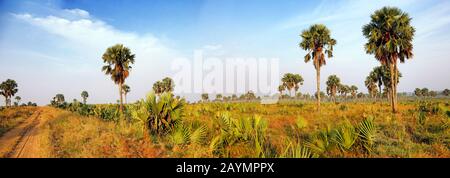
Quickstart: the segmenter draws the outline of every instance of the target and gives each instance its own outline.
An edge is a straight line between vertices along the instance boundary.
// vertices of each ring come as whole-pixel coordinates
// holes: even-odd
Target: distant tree
[[[427,88],[422,88],[421,90],[422,96],[429,96],[429,89]]]
[[[278,91],[280,92],[280,96],[283,95],[283,92],[286,88],[286,86],[282,84],[280,86],[279,84]]]
[[[6,107],[11,106],[11,97],[15,95],[18,91],[17,86],[18,88],[16,81],[9,79],[7,79],[7,80],[1,83],[0,86],[0,94],[4,96],[5,98],[5,105]]]
[[[351,86],[350,87],[350,92],[353,98],[356,98],[358,87],[354,85],[353,85]]]
[[[18,106],[20,104],[21,98],[20,96],[16,96],[15,99],[17,104],[14,105]]]
[[[347,85],[341,84],[340,86],[339,84],[338,91],[340,94],[340,95],[344,97],[344,98],[348,96],[347,95],[350,91],[350,87]]]
[[[218,101],[222,100],[222,94],[217,94],[216,97],[217,102]]]
[[[231,99],[232,100],[237,100],[238,98],[236,94],[232,94]]]
[[[357,94],[357,98],[363,98],[364,97],[364,93],[360,92]]]
[[[376,82],[377,82],[376,78],[373,77],[373,75],[369,75],[368,77],[367,75],[365,82],[365,86],[367,87],[369,94],[372,98],[376,97],[377,93],[378,93],[377,88]]]
[[[304,58],[305,58],[305,63],[309,62],[312,58],[314,66],[316,70],[317,83],[317,93],[316,91],[317,99],[318,111],[320,111],[320,70],[321,66],[326,65],[325,56],[326,53],[328,58],[333,57],[333,46],[336,45],[336,40],[330,37],[330,33],[331,34],[330,30],[324,25],[320,24],[315,24],[310,27],[302,32],[301,36],[302,40],[299,45],[299,47],[307,51],[307,53]]]
[[[167,77],[162,80],[163,81],[158,81],[153,84],[153,89],[155,93],[159,95],[166,92],[172,92],[174,89],[174,83],[172,79],[168,77]]]
[[[122,90],[124,95],[125,101],[126,104],[127,102],[127,95],[131,90],[129,86],[125,84],[121,87],[123,87]]]
[[[372,13],[370,23],[363,26],[363,35],[369,40],[365,45],[366,54],[374,54],[376,59],[381,62],[381,64],[388,67],[391,74],[390,79],[390,99],[393,113],[397,112],[397,97],[398,71],[397,63],[399,59],[402,64],[407,59],[413,58],[413,46],[412,42],[415,31],[414,27],[411,26],[411,19],[408,14],[397,8],[393,7],[384,7]]]
[[[242,98],[246,100],[253,100],[257,98],[253,91],[248,91],[246,94],[242,95]]]
[[[320,91],[320,96],[321,98],[325,98],[326,96],[324,92],[322,91]],[[318,97],[316,92],[314,96],[317,100]]]
[[[83,99],[83,103],[86,104],[87,99],[89,96],[88,92],[87,91],[83,91],[81,94],[81,96]]]
[[[430,91],[429,94],[429,96],[434,97],[438,96],[437,95],[437,92],[435,91]]]
[[[292,92],[291,94],[292,89],[294,89],[294,95],[297,92],[301,84],[302,86],[303,84],[303,79],[301,75],[297,74],[288,73],[284,75],[282,79],[283,85],[289,92],[290,96],[292,96]],[[279,90],[281,89],[279,86]]]
[[[208,101],[209,97],[210,96],[206,93],[203,93],[201,96],[201,97],[204,102]]]
[[[65,98],[63,94],[57,94],[55,97],[55,99],[58,105],[60,105],[64,103],[65,102]]]
[[[335,103],[336,101],[336,94],[338,90],[338,88],[341,84],[340,83],[340,79],[335,75],[330,75],[326,83],[327,87],[327,94],[332,98]]]
[[[444,96],[449,96],[450,94],[450,90],[448,89],[444,89],[442,93]]]
[[[418,97],[424,96],[422,94],[422,90],[420,88],[416,88],[414,91],[414,95],[416,95]]]
[[[167,77],[163,79],[162,82],[164,87],[164,91],[167,92],[173,92],[175,86],[174,82],[171,78]]]
[[[120,105],[120,110],[123,114],[123,97],[122,86],[125,82],[126,79],[129,75],[131,68],[130,64],[134,64],[135,59],[135,55],[131,53],[130,49],[121,44],[117,44],[108,48],[102,57],[103,61],[106,65],[102,67],[102,71],[104,71],[106,75],[111,75],[111,79],[117,84],[119,85]]]

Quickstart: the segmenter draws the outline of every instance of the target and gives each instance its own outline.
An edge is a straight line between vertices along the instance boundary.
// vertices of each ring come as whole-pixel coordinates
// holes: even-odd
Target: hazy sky
[[[305,80],[300,92],[312,92],[315,88],[315,71],[311,63],[304,63],[303,58],[305,52],[298,47],[300,32],[315,23],[322,23],[328,26],[337,42],[333,56],[321,70],[323,91],[326,78],[332,74],[338,75],[343,83],[356,86],[365,93],[364,80],[372,68],[380,64],[372,56],[365,54],[363,45],[367,40],[362,36],[361,27],[370,21],[370,14],[384,6],[396,6],[409,13],[416,31],[414,42],[414,58],[399,66],[403,76],[400,80],[398,91],[410,92],[417,87],[427,87],[433,90],[440,90],[450,87],[449,77],[450,35],[450,1],[433,0],[323,1],[267,0],[212,0],[208,1],[184,0],[142,0],[125,0],[121,1],[101,0],[40,1],[36,0],[0,0],[0,82],[10,78],[18,81],[19,89],[17,95],[21,96],[23,102],[32,101],[41,105],[49,103],[50,99],[58,93],[63,93],[69,102],[76,97],[79,101],[81,91],[86,90],[90,93],[89,103],[114,103],[118,97],[118,87],[101,71],[102,61],[101,56],[106,48],[117,43],[122,43],[129,47],[136,55],[136,63],[127,82],[132,88],[127,100],[132,101],[141,98],[149,91],[155,81],[172,74],[170,61],[178,57],[193,58],[193,52],[200,49],[206,51],[206,55],[217,56],[236,56],[280,58],[280,73],[292,72],[301,74]],[[0,103],[4,104],[3,98]]]

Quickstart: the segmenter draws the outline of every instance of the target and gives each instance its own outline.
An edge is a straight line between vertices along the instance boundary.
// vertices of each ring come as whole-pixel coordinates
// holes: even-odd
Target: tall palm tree
[[[11,106],[11,97],[15,95],[18,91],[17,86],[18,88],[17,82],[11,79],[7,79],[7,80],[1,83],[0,86],[0,94],[4,96],[5,98],[5,106]]]
[[[131,90],[129,86],[125,84],[122,86],[122,90],[125,98],[125,103],[127,103],[127,95]]]
[[[338,88],[340,85],[340,79],[335,75],[330,75],[328,78],[327,83],[326,81],[327,89],[327,93],[330,95],[334,102],[336,102],[336,95]]]
[[[381,62],[381,65],[388,66],[391,74],[390,79],[390,95],[392,111],[397,113],[397,95],[398,73],[393,71],[397,71],[397,64],[399,59],[401,63],[405,62],[405,59],[409,59],[413,57],[413,46],[412,42],[415,31],[414,27],[410,24],[411,20],[408,14],[397,8],[393,7],[383,7],[371,15],[371,22],[363,26],[363,35],[369,40],[365,45],[366,53],[370,54],[374,54],[376,59]]]
[[[326,53],[328,58],[334,57],[332,54],[333,50],[333,46],[336,45],[336,40],[330,37],[330,31],[325,25],[319,24],[315,24],[308,29],[303,31],[301,35],[303,41],[298,45],[303,49],[307,51],[307,53],[304,58],[306,63],[313,59],[313,63],[316,70],[317,84],[317,101],[318,109],[320,112],[320,67],[326,64],[325,57]]]
[[[87,99],[89,96],[88,92],[87,91],[83,91],[81,94],[81,96],[83,99],[83,103],[86,104]]]
[[[107,64],[101,69],[108,75],[111,75],[111,79],[117,84],[119,85],[120,105],[120,110],[123,114],[123,97],[122,86],[125,82],[125,80],[128,76],[131,68],[130,63],[134,64],[135,59],[135,55],[131,53],[130,49],[121,44],[117,44],[108,48],[102,57],[103,61]]]

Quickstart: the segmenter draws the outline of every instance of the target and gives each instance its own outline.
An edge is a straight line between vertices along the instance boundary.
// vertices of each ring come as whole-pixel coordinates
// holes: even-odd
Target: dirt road
[[[49,118],[49,114],[52,108],[44,107],[40,107],[28,118],[22,123],[3,135],[0,139],[0,157],[13,158],[35,158],[50,157],[50,150],[48,147],[48,138],[44,125]]]

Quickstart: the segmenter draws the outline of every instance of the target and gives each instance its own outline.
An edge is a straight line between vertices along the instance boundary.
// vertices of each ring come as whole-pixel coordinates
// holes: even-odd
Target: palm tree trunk
[[[394,103],[395,113],[398,109],[398,107],[397,102],[398,104],[397,98],[398,100],[397,96],[397,92],[398,78],[398,74],[397,70],[398,72],[397,65],[397,60],[395,60],[394,65],[394,88],[393,93],[394,99],[393,97],[394,101]]]
[[[390,90],[390,100],[392,109],[392,113],[393,112],[395,113],[397,110],[395,98],[395,77],[394,68],[394,64],[389,64],[390,70],[390,75],[391,73],[390,78],[391,83]]]
[[[122,115],[123,113],[123,97],[122,93],[123,95],[122,90],[122,83],[119,83],[119,87],[120,101],[120,111]]]
[[[318,111],[320,111],[320,69],[319,64],[317,64],[316,72],[317,82],[317,99]],[[318,63],[318,59],[317,62]]]

